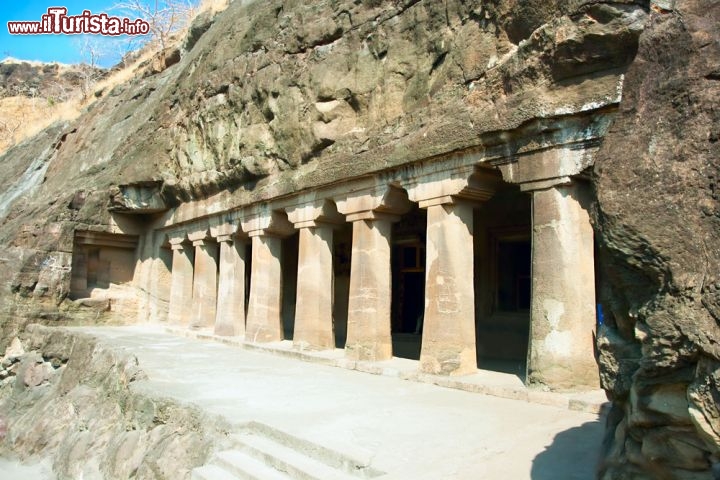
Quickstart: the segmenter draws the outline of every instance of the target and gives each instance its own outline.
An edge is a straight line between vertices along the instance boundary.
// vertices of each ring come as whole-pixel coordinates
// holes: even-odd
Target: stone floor
[[[265,343],[245,343],[241,337],[215,336],[210,329],[190,330],[186,328],[166,327],[165,331],[184,337],[214,341],[252,351],[257,351],[324,365],[338,367],[378,375],[394,377],[409,381],[428,383],[450,388],[516,400],[521,400],[591,413],[600,413],[610,405],[603,390],[597,390],[569,393],[553,393],[540,390],[527,388],[524,383],[525,374],[518,370],[518,363],[513,361],[483,360],[484,369],[478,369],[476,373],[459,376],[444,376],[419,373],[419,361],[395,357],[390,360],[377,362],[347,360],[343,349],[326,350],[322,351],[299,350],[288,340]]]
[[[369,459],[374,468],[388,473],[382,478],[413,479],[593,479],[602,436],[602,418],[596,414],[570,410],[561,402],[556,406],[536,404],[531,401],[506,399],[419,382],[405,381],[397,375],[374,375],[242,348],[217,342],[174,335],[156,327],[81,328],[107,343],[137,356],[149,379],[135,385],[141,390],[194,403],[213,413],[221,415],[239,427],[253,420],[353,457]]]

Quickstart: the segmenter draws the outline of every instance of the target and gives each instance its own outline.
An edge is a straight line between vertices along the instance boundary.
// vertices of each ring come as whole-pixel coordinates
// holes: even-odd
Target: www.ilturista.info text
[[[47,9],[47,13],[42,15],[40,21],[11,21],[7,22],[9,34],[31,35],[48,34],[93,34],[114,36],[119,35],[144,35],[149,33],[150,29],[149,23],[141,19],[133,19],[109,16],[105,13],[93,14],[88,10],[84,10],[80,15],[68,16],[66,7],[51,7]]]

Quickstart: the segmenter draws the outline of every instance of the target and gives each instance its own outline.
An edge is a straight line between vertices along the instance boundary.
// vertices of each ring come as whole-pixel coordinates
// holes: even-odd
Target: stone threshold
[[[293,346],[293,342],[288,340],[261,344],[245,342],[244,337],[222,336],[216,335],[208,330],[191,330],[183,328],[165,326],[164,330],[170,334],[202,340],[214,341],[248,350],[266,353],[313,363],[377,375],[398,378],[402,380],[435,385],[475,393],[555,407],[568,410],[603,415],[609,410],[610,405],[603,390],[597,390],[569,393],[550,392],[526,387],[517,375],[480,369],[474,374],[454,377],[425,374],[418,371],[418,361],[395,357],[390,360],[376,362],[352,360],[345,358],[344,349],[338,349],[319,351],[298,349]]]

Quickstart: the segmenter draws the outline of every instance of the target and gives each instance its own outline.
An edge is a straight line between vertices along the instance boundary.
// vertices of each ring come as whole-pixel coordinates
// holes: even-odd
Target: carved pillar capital
[[[232,236],[237,234],[241,234],[242,232],[239,228],[238,222],[234,221],[226,220],[221,220],[216,223],[210,226],[210,236],[217,239],[222,236]]]
[[[450,169],[430,172],[411,177],[402,182],[408,193],[409,199],[419,204],[420,208],[426,208],[437,205],[461,202],[481,202],[489,200],[495,193],[499,179],[490,173],[478,169],[474,166],[461,166]]]
[[[267,236],[284,237],[290,235],[294,232],[294,227],[288,220],[286,215],[282,212],[271,210],[266,204],[257,208],[255,212],[251,212],[241,223],[242,229],[249,237],[262,236]]]
[[[205,229],[200,229],[192,231],[188,233],[188,238],[191,243],[195,246],[202,245],[206,241],[210,239],[209,231],[206,227]]]
[[[172,250],[183,250],[188,244],[187,235],[183,232],[176,232],[168,235],[168,241]]]
[[[322,225],[331,226],[341,225],[345,219],[339,213],[336,206],[331,200],[322,198],[318,199],[313,198],[305,199],[301,197],[297,205],[290,207],[286,209],[289,221],[293,224],[295,228],[310,228]]]
[[[505,182],[519,184],[522,191],[531,191],[548,189],[558,186],[571,184],[573,181],[572,177],[579,175],[593,164],[594,148],[579,148],[575,145],[563,145],[519,156],[512,161],[498,166]]]
[[[412,206],[405,191],[393,185],[382,184],[361,190],[336,198],[337,210],[346,217],[347,221],[352,222],[362,220],[380,220],[397,221],[401,215],[409,211]]]

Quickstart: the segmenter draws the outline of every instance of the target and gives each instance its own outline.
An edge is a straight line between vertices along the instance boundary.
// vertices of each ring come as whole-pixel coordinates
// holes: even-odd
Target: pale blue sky
[[[47,13],[49,7],[61,6],[68,8],[68,15],[80,15],[83,10],[89,10],[94,14],[105,12],[112,13],[111,8],[119,0],[56,0],[34,1],[3,0],[0,12],[0,59],[10,56],[16,58],[26,60],[37,60],[47,62],[57,61],[63,63],[81,63],[83,59],[80,46],[82,42],[82,36],[72,35],[9,35],[7,21],[40,21],[42,15]],[[104,54],[100,60],[100,66],[110,67],[116,63],[127,49],[122,43],[129,37],[105,37],[98,35],[91,35],[92,40],[100,43]]]

